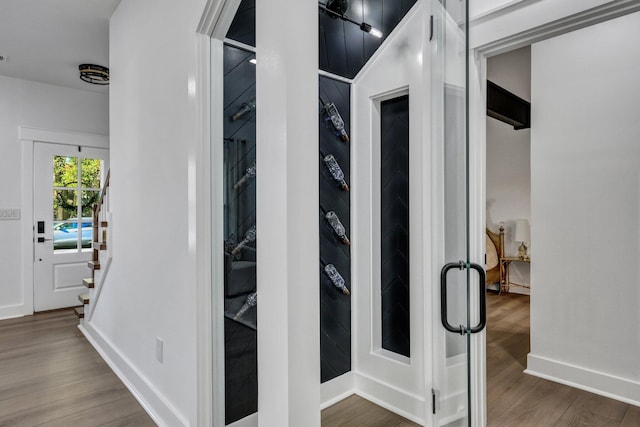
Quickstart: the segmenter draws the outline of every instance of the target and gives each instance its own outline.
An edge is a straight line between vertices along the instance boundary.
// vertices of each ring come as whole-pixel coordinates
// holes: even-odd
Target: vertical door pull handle
[[[465,268],[465,265],[463,261],[460,261],[456,263],[449,263],[444,266],[441,271],[441,321],[443,326],[447,331],[464,335],[466,331],[465,325],[454,326],[448,322],[447,313],[447,273],[452,269],[457,268],[461,270]]]
[[[441,321],[443,326],[447,331],[464,335],[467,331],[465,325],[453,326],[448,322],[447,313],[447,273],[452,269],[457,268],[461,270],[467,269],[467,264],[460,260],[459,262],[446,264],[441,271]],[[477,333],[483,330],[486,325],[486,305],[485,282],[485,271],[479,264],[471,263],[468,267],[477,271],[479,275],[479,293],[478,297],[479,303],[479,312],[480,316],[479,323],[475,326],[469,329],[469,333]]]

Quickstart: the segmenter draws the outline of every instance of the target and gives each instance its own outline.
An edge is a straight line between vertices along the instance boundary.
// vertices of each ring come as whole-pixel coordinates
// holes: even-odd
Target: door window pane
[[[53,161],[54,188],[53,193],[53,224],[54,228],[53,243],[54,250],[81,250],[86,247],[91,249],[93,206],[99,201],[103,160],[63,156],[54,156]]]
[[[102,160],[98,159],[81,159],[81,184],[83,188],[87,188],[98,189],[101,187],[101,176]]]
[[[74,157],[58,156],[54,156],[54,187],[77,187],[78,181],[78,158]]]

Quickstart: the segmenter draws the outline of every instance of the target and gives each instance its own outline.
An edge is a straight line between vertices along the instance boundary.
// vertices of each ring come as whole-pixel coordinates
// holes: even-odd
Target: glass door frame
[[[480,323],[480,309],[477,303],[484,290],[483,274],[469,274],[472,267],[483,272],[483,241],[480,237],[484,235],[484,209],[479,202],[484,199],[484,180],[469,179],[478,176],[478,166],[483,153],[470,142],[471,129],[476,129],[479,122],[476,117],[470,117],[471,93],[475,98],[477,82],[469,80],[470,69],[477,67],[473,53],[468,51],[469,42],[466,19],[468,2],[464,3],[459,20],[448,19],[448,28],[445,19],[446,9],[439,0],[432,0],[432,41],[431,52],[433,64],[431,77],[433,104],[432,124],[434,195],[438,207],[434,212],[433,227],[434,231],[433,248],[434,259],[433,286],[433,376],[433,401],[436,407],[432,425],[481,426],[486,424],[486,411],[485,336],[483,332],[471,336],[468,332]],[[458,259],[449,259],[452,255],[445,255],[445,243],[451,238],[445,230],[445,198],[446,194],[445,145],[445,73],[452,71],[445,68],[445,61],[454,62],[457,67],[464,66],[463,74],[458,68],[456,86],[464,91],[464,136],[457,135],[458,143],[464,141],[464,152],[460,153],[456,166],[464,171],[453,190],[463,191],[465,216],[461,219],[465,237],[459,236],[457,241],[464,240],[465,253],[456,254]],[[448,263],[456,263],[462,259],[461,270],[466,270],[466,290],[458,290],[449,283],[449,296],[457,292],[461,293],[464,301],[459,302],[469,307],[466,322],[462,321],[454,325],[465,324],[465,334],[468,338],[464,352],[466,364],[458,357],[458,365],[451,363],[453,357],[446,358],[447,336],[441,318],[441,272],[439,268]],[[464,40],[464,51],[448,52],[443,43],[447,34],[451,36],[452,27],[457,34],[456,47]],[[459,393],[466,388],[469,392],[464,400],[460,394],[457,399],[451,397],[453,388]],[[467,417],[461,416],[460,409],[468,413]]]

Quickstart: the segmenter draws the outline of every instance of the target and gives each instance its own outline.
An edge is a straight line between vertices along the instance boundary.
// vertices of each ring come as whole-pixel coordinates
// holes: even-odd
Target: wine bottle
[[[243,103],[240,108],[231,118],[232,121],[236,121],[244,115],[256,109],[256,99],[254,96],[250,101]]]
[[[332,154],[328,154],[324,159],[325,164],[333,177],[340,185],[344,191],[349,191],[349,187],[344,179],[345,175],[335,158]]]
[[[256,226],[254,225],[246,232],[245,237],[231,252],[232,255],[235,255],[239,253],[241,249],[251,242],[256,240]]]
[[[239,188],[252,178],[256,177],[256,162],[253,162],[253,163],[250,167],[246,169],[245,173],[241,178],[239,181],[234,184],[233,189],[236,190]]]
[[[329,211],[325,216],[325,217],[333,229],[334,231],[343,242],[345,244],[349,246],[350,242],[347,236],[346,237],[346,232],[345,228],[341,222],[339,218],[334,211]]]
[[[237,320],[245,314],[245,313],[248,309],[257,305],[257,294],[258,293],[254,292],[250,294],[246,298],[245,302],[238,312],[237,312],[233,318],[233,320]]]
[[[346,286],[344,278],[342,277],[333,264],[327,264],[324,269],[324,270],[327,275],[331,280],[334,286],[342,291],[346,295],[350,295],[350,292]]]
[[[344,122],[337,108],[334,103],[328,103],[324,105],[325,120],[331,124],[334,129],[336,136],[347,142],[349,141],[349,137],[345,129]]]

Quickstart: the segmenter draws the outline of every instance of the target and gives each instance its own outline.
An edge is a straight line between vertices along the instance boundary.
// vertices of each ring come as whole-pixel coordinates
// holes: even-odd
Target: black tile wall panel
[[[256,137],[255,110],[247,113],[233,121],[232,116],[255,97],[255,65],[248,61],[256,56],[252,53],[225,44],[224,51],[224,173],[225,181],[224,228],[225,238],[232,246],[242,240],[247,232],[255,223],[256,194],[255,179],[251,179],[237,189],[233,189],[234,184],[239,181],[255,160]],[[233,320],[249,294],[256,291],[255,260],[255,240],[233,257],[228,250],[225,256],[225,320],[224,324],[225,348],[225,422],[229,424],[256,412],[258,403],[257,362],[257,343],[255,307],[251,308],[239,320]]]
[[[410,357],[409,276],[410,270],[409,255],[409,100],[408,95],[381,102],[381,109],[381,262],[382,348]]]
[[[321,76],[319,80],[320,108],[320,153],[319,157],[320,179],[320,203],[319,216],[320,238],[320,324],[321,382],[328,381],[351,370],[351,298],[335,287],[324,271],[324,266],[332,263],[345,280],[347,288],[351,288],[350,248],[337,236],[325,218],[327,212],[334,211],[346,229],[346,234],[350,237],[350,193],[343,190],[333,178],[323,162],[326,155],[331,154],[336,158],[345,175],[345,181],[349,184],[350,162],[350,142],[345,142],[338,138],[331,127],[325,125],[325,118],[322,112],[324,103],[334,102],[345,124],[346,132],[350,132],[350,86],[351,85]]]
[[[247,45],[255,47],[255,0],[242,0],[226,36],[227,38],[238,41]]]

